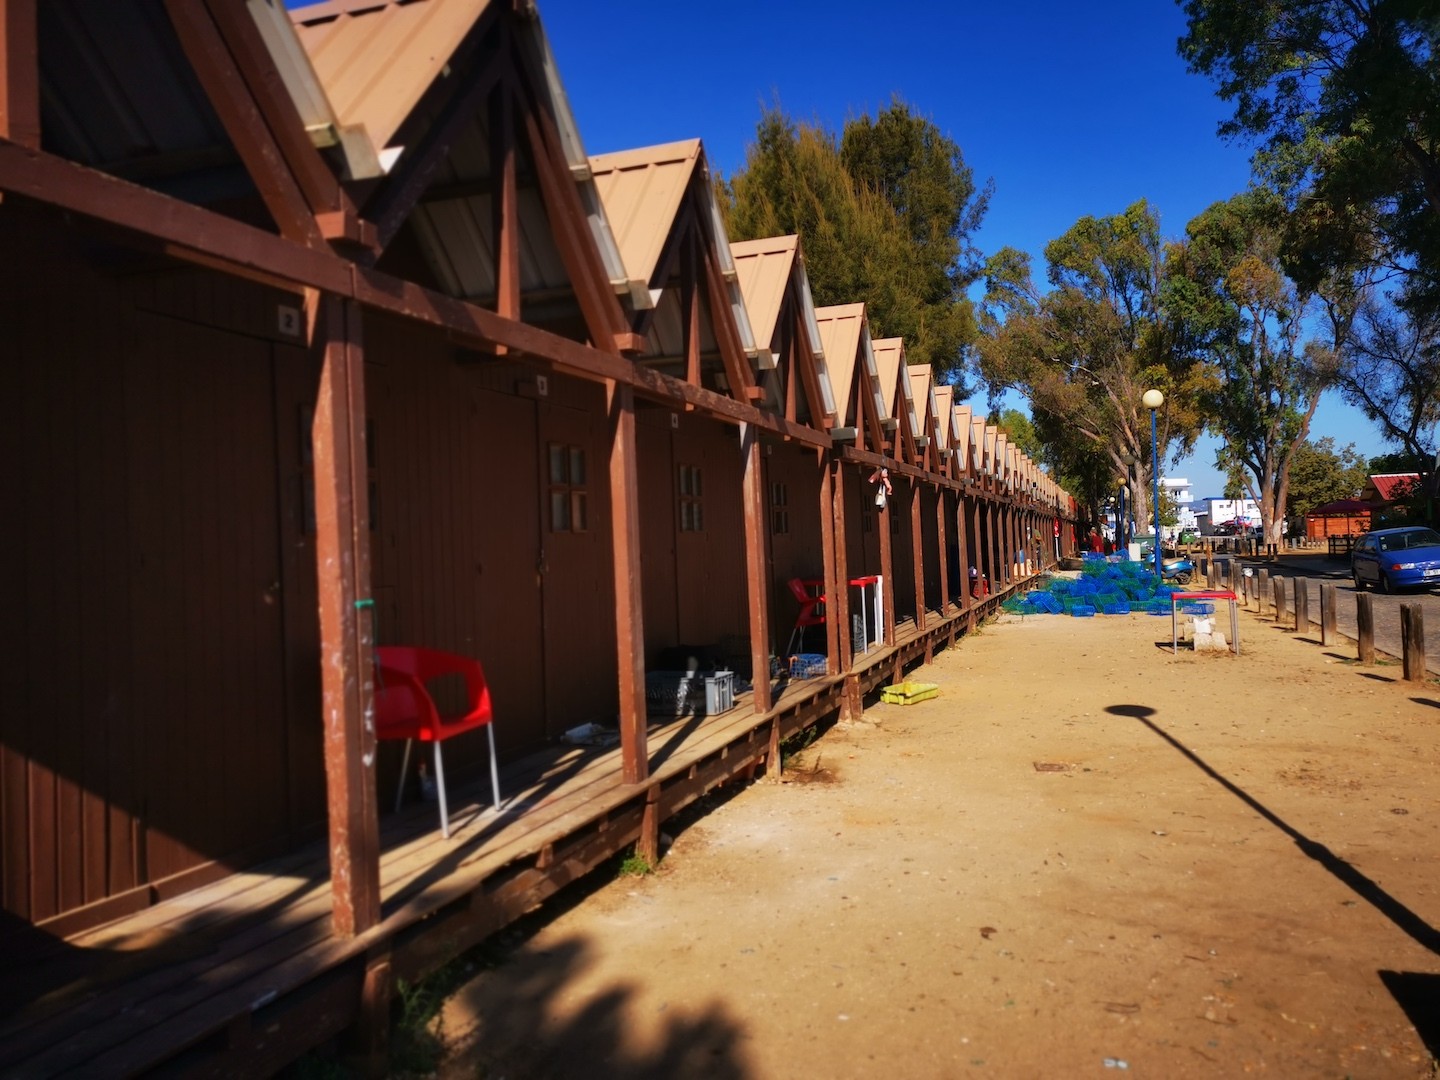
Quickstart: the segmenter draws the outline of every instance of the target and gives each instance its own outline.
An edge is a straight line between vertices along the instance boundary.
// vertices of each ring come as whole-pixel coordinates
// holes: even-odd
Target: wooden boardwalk
[[[620,748],[553,747],[502,770],[503,809],[490,807],[485,778],[452,790],[452,838],[441,839],[432,803],[383,816],[381,873],[384,919],[376,928],[352,940],[333,937],[326,847],[321,841],[59,944],[46,956],[0,971],[0,1001],[20,1003],[0,1024],[0,1075],[132,1075],[154,1070],[199,1075],[266,1074],[355,1025],[366,974],[380,964],[396,977],[416,980],[529,910],[713,788],[770,766],[782,740],[841,711],[848,687],[858,698],[954,639],[973,616],[928,612],[924,632],[909,620],[897,627],[896,643],[856,657],[852,674],[796,681],[779,687],[773,710],[756,715],[747,695],[738,695],[736,708],[715,718],[685,718],[652,724],[647,735],[651,775],[642,785],[622,782]],[[1002,593],[971,614],[993,611]]]

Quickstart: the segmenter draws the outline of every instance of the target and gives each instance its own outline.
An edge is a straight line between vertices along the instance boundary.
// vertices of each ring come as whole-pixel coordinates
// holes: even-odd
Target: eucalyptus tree
[[[1203,395],[1210,429],[1225,441],[1227,463],[1242,467],[1247,489],[1259,506],[1265,541],[1275,546],[1280,542],[1293,456],[1306,440],[1315,409],[1335,367],[1340,345],[1347,339],[1353,311],[1348,302],[1299,288],[1285,273],[1281,260],[1281,239],[1285,226],[1285,206],[1271,191],[1253,189],[1207,208],[1187,226],[1186,240],[1171,253],[1165,305],[1183,331],[1185,347],[1214,374]]]
[[[1282,193],[1303,227],[1303,258],[1297,261],[1297,279],[1313,287],[1327,270],[1367,257],[1404,278],[1407,304],[1433,308],[1440,304],[1440,70],[1436,64],[1440,6],[1433,0],[1179,0],[1187,18],[1187,31],[1177,47],[1192,71],[1215,79],[1220,97],[1234,104],[1233,116],[1221,125],[1221,135],[1257,140],[1256,169],[1267,185]]]
[[[982,318],[981,369],[994,397],[1007,388],[1019,389],[1029,399],[1038,432],[1058,441],[1055,451],[1095,485],[1094,454],[1106,465],[1110,490],[1125,485],[1137,520],[1149,521],[1151,476],[1150,413],[1142,404],[1143,392],[1154,387],[1166,395],[1157,417],[1160,459],[1189,452],[1203,424],[1195,406],[1200,372],[1193,359],[1174,348],[1175,334],[1160,304],[1166,255],[1155,210],[1142,200],[1111,217],[1084,217],[1045,248],[1047,288],[1042,290],[1032,279],[1029,255],[1004,248],[989,260]]]

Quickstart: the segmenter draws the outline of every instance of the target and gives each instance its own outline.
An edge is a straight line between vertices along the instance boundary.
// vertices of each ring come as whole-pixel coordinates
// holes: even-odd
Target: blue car
[[[1352,553],[1352,577],[1357,590],[1371,584],[1386,593],[1408,588],[1440,586],[1440,533],[1426,527],[1401,527],[1374,531],[1366,534],[1356,543]]]

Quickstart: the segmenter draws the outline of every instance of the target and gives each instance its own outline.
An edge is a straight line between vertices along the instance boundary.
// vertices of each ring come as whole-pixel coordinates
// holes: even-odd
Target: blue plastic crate
[[[1103,614],[1108,615],[1127,615],[1131,613],[1130,603],[1123,601],[1108,603],[1103,606]]]
[[[791,678],[800,679],[824,676],[828,674],[828,660],[825,654],[807,654],[803,653],[795,655],[790,658],[789,672]]]
[[[1186,603],[1182,602],[1180,609],[1181,614],[1192,615],[1206,615],[1213,614],[1215,609],[1214,604],[1210,602],[1198,601]]]
[[[1077,604],[1071,608],[1070,614],[1074,617],[1092,617],[1096,614],[1096,610],[1093,606],[1086,604]]]

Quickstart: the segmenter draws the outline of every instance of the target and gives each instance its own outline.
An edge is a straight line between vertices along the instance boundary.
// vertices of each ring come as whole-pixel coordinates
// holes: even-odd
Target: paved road
[[[1287,611],[1293,611],[1293,587],[1302,582],[1307,591],[1310,617],[1317,637],[1320,618],[1320,586],[1325,583],[1337,584],[1337,629],[1352,639],[1357,636],[1355,590],[1350,577],[1348,562],[1318,556],[1286,556],[1274,561],[1244,560],[1245,565],[1269,571],[1271,578],[1286,577]],[[1400,656],[1401,644],[1399,607],[1401,603],[1421,604],[1424,614],[1427,667],[1433,673],[1440,674],[1440,592],[1433,588],[1427,592],[1419,592],[1385,595],[1372,590],[1376,649],[1396,657]]]

